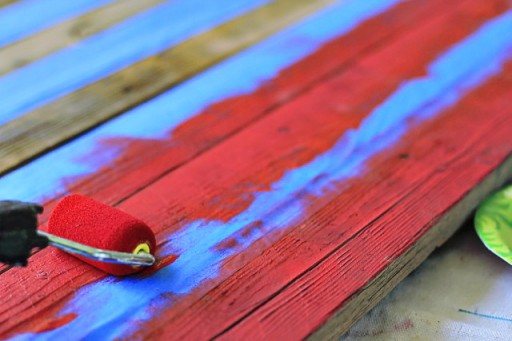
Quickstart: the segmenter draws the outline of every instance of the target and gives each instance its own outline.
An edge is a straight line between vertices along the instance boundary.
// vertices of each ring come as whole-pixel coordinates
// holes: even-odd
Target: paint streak
[[[414,328],[414,323],[410,320],[412,319],[407,318],[400,322],[395,323],[393,326],[394,330],[399,331],[403,331],[408,330]]]
[[[0,48],[37,32],[51,26],[75,16],[78,16],[112,2],[114,0],[75,0],[71,1],[53,0],[23,0],[15,3],[0,10]]]
[[[176,0],[167,2],[143,12],[89,38],[6,75],[0,78],[0,94],[6,94],[1,98],[0,125],[67,94],[127,67],[132,64],[182,42],[191,37],[214,27],[270,1],[271,0],[242,0],[236,1],[214,0],[209,1],[193,0]],[[168,24],[172,19],[172,25]]]
[[[41,333],[51,331],[62,327],[66,325],[75,319],[78,316],[74,313],[68,313],[70,314],[66,314],[54,319],[47,320],[34,331],[36,333]]]
[[[254,200],[248,208],[228,221],[200,219],[187,224],[182,229],[168,237],[168,243],[161,248],[162,255],[174,253],[181,255],[172,265],[161,269],[149,278],[134,278],[118,281],[108,278],[82,288],[60,314],[78,313],[79,317],[61,329],[37,335],[43,338],[53,338],[68,335],[90,338],[124,336],[134,331],[127,321],[143,321],[151,319],[155,313],[172,305],[176,296],[190,293],[203,282],[217,277],[225,259],[242,250],[264,235],[288,228],[300,221],[312,198],[323,195],[338,182],[364,173],[366,160],[397,142],[410,126],[435,115],[458,101],[465,93],[501,70],[502,65],[510,56],[512,38],[499,33],[512,30],[512,10],[484,25],[476,32],[443,54],[429,65],[426,76],[405,82],[400,88],[372,111],[357,128],[347,131],[333,147],[305,165],[289,171],[279,180],[273,183],[268,191],[254,193]],[[223,241],[235,235],[239,246],[237,250],[216,247]],[[261,221],[261,226],[250,233],[236,234],[255,221]],[[308,200],[293,200],[306,195]],[[32,336],[32,334],[23,334],[19,338]]]
[[[501,317],[492,315],[479,313],[463,309],[459,308],[458,311],[464,313],[480,317],[496,320],[508,322],[512,322],[512,319],[508,318]]]
[[[121,139],[136,139],[150,143],[154,138],[165,139],[173,135],[173,130],[205,110],[211,104],[225,99],[252,93],[258,89],[265,81],[272,79],[283,69],[290,66],[314,51],[332,38],[349,32],[362,22],[373,16],[383,12],[399,1],[393,0],[373,0],[364,2],[351,0],[332,6],[258,44],[147,102],[83,136],[13,172],[0,178],[0,197],[25,201],[40,202],[65,194],[69,185],[75,183],[77,178],[96,173],[117,158],[124,149],[124,144],[115,143],[103,144],[99,141],[114,141]],[[40,169],[51,169],[51,172],[39,172]],[[308,42],[296,45],[297,41]],[[152,120],[146,119],[151,114]]]

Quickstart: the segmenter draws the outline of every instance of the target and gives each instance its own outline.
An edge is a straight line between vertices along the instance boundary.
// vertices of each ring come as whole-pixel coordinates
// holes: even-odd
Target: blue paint
[[[66,182],[73,182],[73,178],[94,173],[106,165],[118,155],[119,150],[105,148],[99,145],[99,141],[121,137],[142,139],[164,138],[175,128],[187,120],[202,112],[208,105],[228,98],[253,92],[265,81],[273,78],[282,70],[298,61],[316,50],[323,44],[337,36],[348,32],[365,20],[384,11],[399,1],[395,0],[371,0],[363,1],[353,0],[340,2],[291,27],[200,74],[152,100],[130,111],[85,135],[9,174],[0,179],[0,197],[28,201],[41,202],[46,198],[53,198],[66,192]],[[48,172],[40,172],[42,168]],[[297,44],[298,40],[305,43]]]
[[[160,310],[173,305],[172,299],[164,299],[163,294],[186,295],[204,281],[216,278],[225,259],[244,250],[259,238],[289,227],[301,220],[303,212],[307,209],[308,200],[297,200],[298,194],[315,195],[323,195],[331,186],[343,180],[363,173],[365,160],[395,143],[406,132],[411,123],[432,117],[458,100],[468,91],[500,71],[500,67],[511,57],[512,36],[506,37],[500,33],[512,30],[512,10],[484,25],[476,32],[443,54],[430,65],[426,76],[405,82],[387,99],[372,111],[359,127],[346,132],[332,148],[305,165],[289,171],[267,191],[255,192],[253,203],[245,210],[227,222],[208,220],[192,221],[170,237],[161,249],[161,255],[176,253],[181,255],[175,263],[162,269],[149,278],[128,278],[121,281],[109,278],[82,288],[60,313],[65,314],[73,312],[79,314],[76,319],[60,329],[40,334],[39,337],[51,339],[68,336],[85,338],[125,336],[133,332],[129,322],[151,319],[153,309]],[[260,228],[244,238],[238,237],[239,246],[229,249],[217,249],[219,243],[257,221],[261,222]],[[18,338],[34,336],[25,333]],[[476,48],[480,53],[472,53]]]
[[[71,0],[67,1],[57,0],[23,0],[5,7],[0,10],[0,48],[63,21],[73,17],[78,16],[112,2],[114,0]]]
[[[0,78],[0,95],[2,93],[0,113],[0,125],[76,90],[92,83],[181,42],[268,2],[271,0],[239,0],[235,1],[221,0],[174,0],[159,5],[128,19],[109,29],[85,39],[74,45],[6,75]]]
[[[512,319],[496,316],[485,314],[478,313],[476,312],[470,311],[463,309],[458,309],[459,312],[465,313],[473,315],[480,317],[496,320],[508,322],[512,322]]]

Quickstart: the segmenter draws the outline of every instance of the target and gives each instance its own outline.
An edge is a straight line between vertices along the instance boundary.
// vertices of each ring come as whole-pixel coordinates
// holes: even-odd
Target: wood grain
[[[510,64],[506,76],[494,80],[469,96],[458,106],[430,125],[412,131],[396,149],[372,162],[372,166],[366,175],[351,185],[348,191],[316,211],[312,209],[308,218],[289,234],[270,247],[261,255],[214,289],[192,308],[176,316],[171,308],[160,321],[153,320],[143,333],[182,333],[200,338],[212,335],[222,335],[229,339],[272,337],[298,339],[306,337],[334,315],[333,321],[318,332],[317,338],[338,336],[355,321],[450,235],[469,214],[478,202],[512,175],[511,160],[512,145],[507,137],[511,135],[510,114],[506,99],[511,90]],[[416,240],[428,230],[432,232],[414,248]],[[208,330],[197,328],[201,321],[210,321]],[[388,269],[390,262],[407,251],[405,255]],[[223,312],[221,319],[211,317],[214,311]],[[226,325],[226,316],[231,316],[232,325]],[[345,311],[344,303],[354,301]],[[375,284],[365,282],[376,278]],[[226,331],[219,332],[224,324]],[[225,264],[226,269],[235,265]]]
[[[322,49],[279,74],[278,78],[267,82],[256,92],[248,96],[240,96],[209,107],[202,113],[173,131],[168,142],[142,141],[123,141],[112,135],[112,141],[101,141],[109,137],[95,135],[94,144],[108,148],[118,145],[121,149],[127,151],[121,155],[111,164],[105,165],[100,174],[75,178],[71,181],[63,178],[61,182],[67,183],[67,191],[82,193],[112,205],[116,204],[169,171],[180,166],[200,153],[218,143],[228,136],[265,115],[302,93],[328,76],[332,75],[381,46],[414,25],[429,13],[442,12],[443,6],[440,1],[427,3],[421,2],[404,3],[358,27],[347,36],[343,36],[325,45]],[[44,223],[49,213],[63,193],[45,194],[45,214],[40,221]],[[27,187],[34,191],[39,192],[38,186],[46,187],[44,181],[38,181],[36,176],[34,181],[26,181],[15,186]],[[123,119],[106,126],[123,126]],[[52,168],[51,164],[41,163],[38,168]],[[75,153],[73,157],[79,160],[85,157]],[[91,141],[86,140],[83,145],[91,146]],[[10,187],[4,180],[0,185]],[[332,56],[337,54],[338,58],[333,60]],[[149,111],[142,115],[152,115]]]
[[[220,26],[213,30],[199,35],[162,53],[147,59],[104,79],[33,111],[0,127],[0,175],[50,150],[84,132],[106,121],[132,107],[143,102],[189,77],[296,21],[332,2],[331,0],[306,1],[281,0],[270,3]]]
[[[353,68],[316,87],[309,92],[179,169],[156,182],[122,203],[119,207],[145,220],[153,226],[161,239],[167,234],[178,230],[188,221],[198,219],[218,220],[226,222],[247,208],[250,203],[244,193],[254,190],[265,191],[287,171],[304,165],[334,144],[339,136],[349,128],[356,126],[372,107],[379,103],[406,79],[421,73],[430,59],[479,24],[486,17],[456,16],[459,20],[466,17],[466,24],[448,34],[439,34],[447,23],[453,22],[454,14],[448,11],[440,18],[432,19],[390,47],[361,61],[361,65],[371,65],[371,60],[384,60],[405,48],[410,53],[411,41],[422,36],[424,44],[416,45],[418,56],[426,54],[423,58],[409,58],[392,80],[380,76],[386,74],[388,65],[384,63],[378,64],[382,69]],[[443,133],[444,119],[434,128],[425,126],[426,134],[410,163],[400,161],[388,162],[404,151],[393,151],[371,165],[373,176],[363,177],[364,186],[350,185],[352,189],[342,195],[342,199],[328,195],[317,199],[303,223],[299,224],[289,234],[270,234],[245,251],[225,262],[222,276],[202,285],[167,312],[154,320],[155,326],[169,332],[173,327],[176,336],[190,329],[197,337],[214,336],[245,316],[273,297],[274,293],[308,269],[307,264],[315,264],[345,240],[365,227],[372,217],[386,211],[411,190],[411,181],[416,185],[441,168],[447,166],[461,152],[471,147],[484,131],[478,130],[487,111],[467,117],[467,110],[461,110],[462,121],[454,120],[452,125],[463,123],[465,137],[468,131],[476,132],[460,146],[459,137]],[[31,272],[9,271],[1,276],[11,294],[2,315],[24,311],[25,321],[17,325],[18,330],[40,324],[43,318],[57,311],[70,292],[102,275],[49,250],[35,256],[34,267],[59,281],[46,281],[36,297],[32,297],[30,302],[23,302],[13,283],[22,283],[32,290],[41,285]],[[347,217],[336,213],[344,211],[369,213],[363,219],[357,215],[341,230],[339,223]],[[315,213],[332,203],[333,207],[321,216],[339,220],[330,225],[328,220],[315,218]],[[488,127],[496,125],[506,128],[504,115],[500,112]],[[308,326],[310,331],[318,325],[304,323],[296,332],[298,336]],[[493,160],[497,162],[510,146],[506,143]],[[195,324],[183,323],[190,317],[203,321],[200,328]],[[201,312],[209,310],[223,313],[210,314],[208,319],[200,319]],[[272,244],[278,239],[278,245],[288,245],[281,254]],[[1,324],[4,331],[14,328],[9,320]],[[364,190],[380,184],[384,187],[374,191]],[[490,162],[481,167],[487,171],[495,165]],[[272,271],[265,273],[254,270],[259,266]],[[190,314],[178,314],[193,304],[194,310],[187,309]],[[325,317],[323,310],[319,309],[318,320]],[[186,328],[180,329],[175,318],[180,320]],[[223,319],[221,326],[214,323],[216,318]],[[403,174],[418,174],[409,179]],[[410,171],[413,163],[418,173]],[[338,89],[346,89],[340,97]],[[346,206],[348,202],[355,206],[350,209]],[[362,84],[356,89],[350,84]],[[204,321],[209,321],[208,328],[204,327]],[[218,246],[229,249],[230,244]],[[297,253],[298,246],[305,252]],[[212,288],[212,293],[204,296]]]
[[[33,1],[17,1],[8,4],[0,10],[0,19],[2,23],[2,27],[0,31],[0,48],[4,47],[8,45],[40,31],[50,26],[74,16],[77,16],[104,5],[113,0],[76,0],[72,2],[62,2],[59,0]]]
[[[505,106],[506,95],[496,99],[492,106],[479,105],[477,109],[464,103],[434,124],[437,142],[425,141],[432,138],[432,131],[427,133],[416,130],[410,134],[411,145],[404,143],[395,152],[395,156],[427,147],[432,147],[427,154],[420,156],[413,152],[410,159],[404,160],[404,170],[393,169],[407,188],[387,209],[354,235],[347,238],[318,260],[309,260],[313,265],[259,306],[244,320],[234,325],[221,336],[226,339],[234,339],[245,336],[257,337],[269,332],[277,339],[283,336],[294,338],[309,337],[316,340],[335,340],[370,309],[407,275],[413,270],[437,247],[446,241],[472,213],[474,209],[482,200],[512,177],[512,145],[507,139],[511,132],[510,112]],[[346,206],[346,199],[339,198],[318,212],[306,224],[305,230],[313,229],[321,221],[339,227],[347,224],[347,220],[335,213],[342,209],[354,210]],[[470,141],[461,146],[461,138],[453,133],[469,112],[474,121],[463,127],[473,126],[471,137],[465,136]],[[308,238],[302,230],[300,235],[287,236],[289,242],[297,238],[312,244],[314,239]],[[277,253],[292,246],[280,241],[274,248]],[[394,183],[386,194],[391,196],[402,187]],[[443,162],[437,164],[432,161],[442,154]],[[413,183],[407,183],[406,177],[415,178]],[[160,332],[170,331],[171,327],[164,327]],[[422,175],[416,179],[412,172]],[[266,271],[259,265],[258,272]],[[446,136],[438,133],[445,129]],[[447,152],[453,157],[445,159]],[[387,168],[382,164],[378,169]],[[386,171],[384,175],[393,176]],[[423,173],[426,167],[431,169]]]
[[[6,6],[18,1],[20,0],[0,0],[0,6]]]
[[[145,1],[131,0],[124,0],[115,2],[77,17],[70,19],[0,49],[0,76],[31,63],[52,53],[76,43],[81,40],[93,35],[131,16],[162,2],[164,0],[149,0]]]
[[[428,4],[421,2],[402,4],[391,10],[364,23],[348,34],[341,36],[326,44],[322,48],[279,73],[276,78],[268,81],[251,94],[228,98],[219,103],[212,103],[201,112],[169,132],[162,141],[154,140],[120,139],[117,135],[103,136],[91,135],[91,140],[84,141],[84,145],[94,144],[103,148],[117,146],[125,152],[103,166],[101,172],[74,178],[70,181],[66,179],[61,180],[67,183],[66,192],[79,192],[111,205],[117,204],[176,168],[182,167],[188,162],[221,142],[228,137],[268,115],[278,108],[354,64],[356,60],[364,58],[381,49],[385,42],[391,41],[401,35],[428,13],[443,9],[442,1],[432,1]],[[45,210],[50,213],[53,206],[64,194],[60,192],[46,194]],[[118,121],[106,123],[105,127],[122,127],[124,123],[122,116]],[[33,190],[38,190],[38,182],[19,185],[27,186]],[[151,110],[140,112],[141,115],[151,115]],[[88,156],[75,155],[79,160]],[[78,146],[81,142],[69,142]],[[41,163],[41,167],[47,167],[46,163]],[[46,215],[40,221],[46,222]],[[190,92],[191,96],[195,90],[191,88]],[[58,149],[48,154],[58,153]],[[8,184],[0,181],[0,186]],[[86,154],[92,153],[86,149]],[[332,55],[338,56],[335,60]]]

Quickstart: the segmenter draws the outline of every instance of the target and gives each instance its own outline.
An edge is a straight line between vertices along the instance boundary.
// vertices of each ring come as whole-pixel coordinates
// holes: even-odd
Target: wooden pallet
[[[439,0],[348,0],[268,0],[78,1],[68,8],[55,4],[38,7],[43,0],[0,3],[0,21],[13,22],[0,30],[0,198],[44,202],[41,230],[56,202],[68,193],[81,193],[117,207],[147,222],[157,234],[159,264],[136,276],[119,279],[110,276],[50,247],[32,255],[29,268],[1,268],[0,336],[4,338],[177,339],[334,339],[342,334],[453,233],[486,195],[512,176],[512,116],[508,101],[512,93],[512,35],[512,11],[508,0],[462,0],[455,3]],[[20,13],[37,19],[30,23],[19,19]]]

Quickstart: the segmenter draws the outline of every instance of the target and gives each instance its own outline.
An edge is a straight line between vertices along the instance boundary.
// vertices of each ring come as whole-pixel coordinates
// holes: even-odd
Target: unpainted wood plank
[[[121,1],[117,1],[94,10],[81,16],[75,17],[44,30],[0,49],[0,76],[31,63],[52,53],[66,47],[95,34],[125,19],[162,2],[164,0],[148,0],[144,1],[134,0],[125,0]]]
[[[20,1],[18,0],[0,0],[0,6],[3,6],[1,7],[9,5],[17,1]]]
[[[397,76],[392,80],[378,77],[378,70],[356,70],[319,86],[296,101],[287,105],[224,143],[138,193],[137,195],[121,203],[119,207],[145,220],[152,225],[159,234],[160,241],[167,234],[183,228],[183,224],[191,220],[219,221],[228,226],[233,217],[247,209],[251,199],[242,194],[255,191],[264,193],[289,170],[305,165],[321,153],[329,150],[339,137],[348,128],[357,126],[371,108],[388,96],[404,79]],[[252,296],[245,300],[222,300],[223,304],[235,302],[233,314],[243,314],[261,303],[261,295],[270,294],[269,286],[287,283],[293,273],[275,270],[272,274],[272,279],[285,277],[283,282],[275,284],[258,279],[257,283],[264,285],[268,289],[255,293],[250,286],[240,285],[238,274],[233,280],[240,290],[222,291],[222,297],[230,296],[230,291]],[[249,251],[227,261],[223,268],[224,276],[234,273],[243,265],[255,258],[267,260],[273,266],[279,265],[272,250],[267,251],[261,256],[262,248],[266,248],[282,235],[269,234]],[[313,261],[316,256],[335,245],[333,238],[349,237],[336,226],[331,226],[338,231],[334,234],[327,224],[310,224],[310,228],[319,233],[325,229],[325,234],[312,241],[313,246],[301,255]],[[78,284],[67,276],[60,276],[61,282],[47,283],[33,308],[41,309],[45,304],[59,302],[66,296],[61,292]],[[174,307],[172,315],[164,314],[159,322],[164,324],[183,315],[178,313],[197,301],[203,307],[212,296],[201,298],[205,290],[209,290],[217,284],[211,280],[198,287],[199,294],[190,294]],[[440,22],[436,20],[428,25],[432,45],[423,45],[417,46],[437,56],[432,47],[443,50],[443,44],[449,44],[465,33],[463,28],[444,35],[436,34]],[[64,274],[66,267],[66,258],[60,259],[53,252],[49,257],[40,252],[34,260],[40,270]],[[425,67],[425,61],[412,58],[405,63],[402,77],[414,79],[416,74]],[[31,283],[31,277],[12,270],[1,276],[7,286],[14,277],[17,282]],[[388,197],[379,195],[384,200],[383,207],[368,205],[371,201],[366,200],[362,203],[366,211],[386,210],[386,206],[394,203]],[[218,245],[218,250],[229,250],[237,246],[228,238]],[[434,168],[443,160],[436,157],[432,160],[423,160],[419,165],[425,168],[422,162]],[[421,38],[412,34],[396,46],[403,48],[409,46],[412,38]],[[207,329],[196,327],[194,333],[210,332],[218,326],[211,322]],[[379,183],[387,174],[377,174],[369,179],[373,185]],[[315,199],[319,209],[332,200],[326,195],[325,200]],[[169,268],[162,268],[159,275],[164,278],[174,272]],[[62,297],[47,297],[44,293],[56,293],[55,285]],[[367,98],[369,93],[378,93],[369,103]],[[180,267],[180,274],[186,276],[188,269]],[[232,195],[224,196],[228,187],[233,189]],[[91,275],[95,272],[86,267],[84,274]],[[422,151],[424,155],[429,155],[430,145]],[[78,263],[74,264],[69,270],[72,276]],[[466,18],[469,23],[484,18]],[[340,89],[350,89],[337,98]],[[289,254],[282,254],[282,258],[294,260]],[[303,245],[293,243],[294,252]],[[361,88],[347,87],[351,84],[361,84]],[[211,226],[204,226],[205,230],[213,233]],[[383,57],[397,51],[387,50]],[[338,107],[339,103],[348,105],[345,109]],[[191,263],[183,263],[191,269],[195,266]],[[257,230],[261,225],[255,224],[252,229]],[[406,170],[411,165],[400,164]],[[287,205],[287,199],[283,198],[283,206]],[[298,227],[299,235],[305,231]],[[167,285],[174,284],[166,278]],[[397,183],[386,183],[389,187]],[[350,200],[358,199],[355,194]],[[238,237],[235,232],[231,237]],[[318,252],[318,247],[325,247]],[[364,194],[368,192],[355,191]]]
[[[298,20],[330,4],[332,0],[306,1],[279,0],[271,3],[239,17],[210,31],[199,35],[162,53],[149,58],[115,74],[33,111],[0,127],[0,175],[28,161],[49,150],[143,102],[208,67]]]

